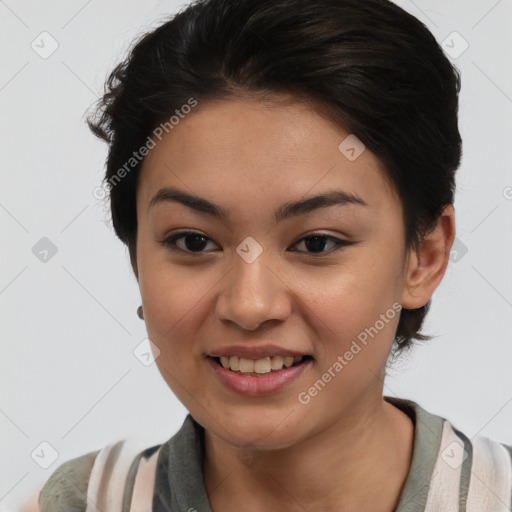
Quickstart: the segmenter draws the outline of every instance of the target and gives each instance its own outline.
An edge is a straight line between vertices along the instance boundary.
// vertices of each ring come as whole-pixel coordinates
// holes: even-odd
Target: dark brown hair
[[[200,105],[202,100],[228,98],[241,93],[254,98],[281,92],[313,101],[341,126],[358,137],[380,160],[402,201],[406,248],[417,247],[425,234],[434,227],[444,207],[454,202],[455,176],[462,154],[462,143],[458,128],[458,96],[460,89],[460,73],[450,62],[427,27],[412,15],[388,0],[205,0],[194,2],[156,28],[142,35],[133,45],[126,59],[116,66],[106,81],[105,91],[87,122],[93,133],[109,144],[105,180],[108,185],[113,226],[118,237],[127,245],[135,273],[137,225],[136,206],[137,177],[142,162],[136,161],[128,171],[126,164],[147,141],[153,130],[194,98]],[[413,339],[426,340],[432,337],[418,333],[431,303],[430,299],[423,307],[415,310],[402,310],[393,348],[395,355],[412,344]]]

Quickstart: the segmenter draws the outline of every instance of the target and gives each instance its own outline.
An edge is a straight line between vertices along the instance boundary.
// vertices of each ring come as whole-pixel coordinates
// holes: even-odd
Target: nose
[[[232,269],[223,281],[216,305],[216,314],[219,319],[232,322],[246,330],[255,330],[265,322],[274,321],[283,321],[289,316],[292,309],[291,300],[291,294],[283,276],[277,271],[270,267],[267,260],[261,255],[257,260],[250,263],[239,257],[235,257]]]

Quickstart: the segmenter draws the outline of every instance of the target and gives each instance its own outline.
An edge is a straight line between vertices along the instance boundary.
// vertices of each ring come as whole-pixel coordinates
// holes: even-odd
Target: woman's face
[[[350,134],[303,105],[273,106],[233,99],[200,104],[160,140],[144,161],[137,193],[138,236],[136,257],[139,281],[149,339],[161,350],[155,362],[165,380],[194,418],[213,434],[236,446],[249,444],[264,448],[283,448],[305,440],[340,421],[349,425],[361,411],[369,410],[381,401],[383,372],[398,323],[403,291],[404,236],[401,204],[393,188],[387,182],[375,156],[347,139]],[[209,356],[222,354],[252,360],[266,360],[256,364],[259,371],[268,371],[268,363],[280,367],[279,355],[309,355],[297,368],[272,371],[270,376],[245,376],[223,369]],[[362,202],[304,202],[310,197],[337,193],[355,196]],[[199,207],[199,201],[214,203],[226,216],[217,216],[212,208]],[[174,249],[163,241],[190,231],[197,233],[176,239]],[[182,200],[175,199],[166,188],[183,193]],[[184,195],[194,195],[201,200],[187,201]],[[254,354],[243,349],[264,349]],[[293,202],[304,205],[292,209]]]

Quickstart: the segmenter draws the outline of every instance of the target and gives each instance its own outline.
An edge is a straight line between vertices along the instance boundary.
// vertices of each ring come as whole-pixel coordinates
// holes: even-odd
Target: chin
[[[262,450],[274,450],[287,448],[300,440],[305,423],[298,418],[292,413],[280,411],[264,413],[256,410],[250,411],[238,410],[232,414],[215,415],[215,422],[207,415],[197,417],[197,421],[205,427],[213,435],[238,448],[251,447]],[[200,420],[206,419],[204,423]]]

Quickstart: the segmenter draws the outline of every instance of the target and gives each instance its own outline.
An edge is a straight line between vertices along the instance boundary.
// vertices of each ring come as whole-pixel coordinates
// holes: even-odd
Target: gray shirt
[[[485,440],[478,443],[478,452],[475,457],[473,443],[461,432],[453,427],[445,418],[429,413],[413,401],[386,396],[383,398],[410,416],[414,424],[414,442],[411,466],[395,512],[439,512],[451,510],[466,511],[466,505],[469,499],[468,511],[489,512],[501,510],[500,506],[512,504],[512,471],[511,448],[495,441]],[[150,457],[159,448],[153,497],[153,512],[212,512],[203,479],[202,464],[204,452],[204,429],[188,414],[178,432],[162,445],[158,445],[148,448],[139,454],[130,467],[124,491],[123,512],[129,512],[131,494],[140,457]],[[46,482],[40,494],[41,512],[85,512],[87,507],[87,488],[89,476],[96,456],[99,452],[95,451],[69,461],[58,467]],[[478,478],[470,477],[475,471],[480,472]],[[452,509],[447,506],[448,502],[453,504]]]

